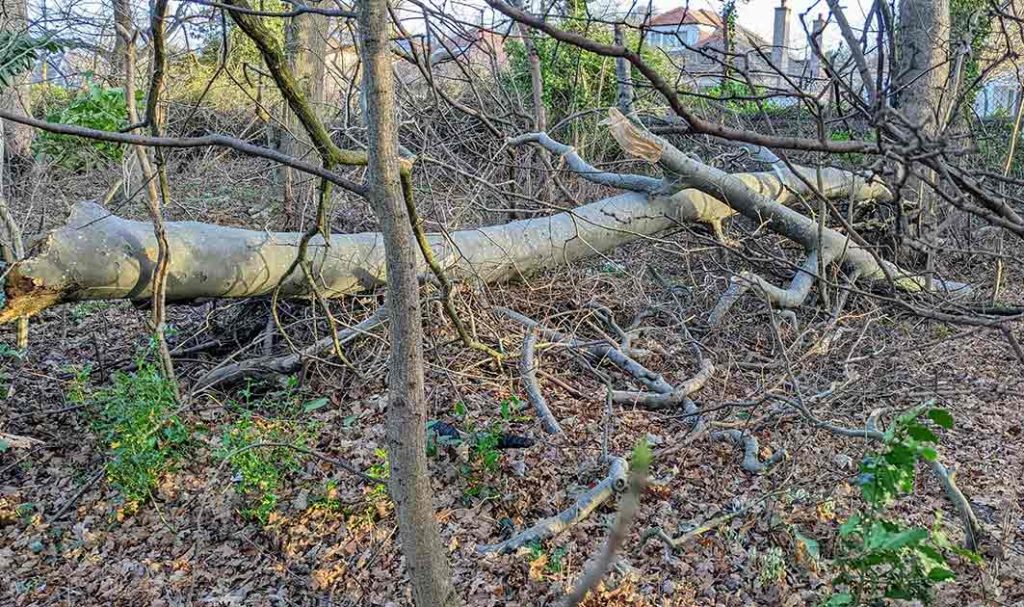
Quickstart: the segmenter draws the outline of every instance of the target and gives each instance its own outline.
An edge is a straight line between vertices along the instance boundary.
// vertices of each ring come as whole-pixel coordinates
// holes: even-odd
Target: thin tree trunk
[[[386,0],[363,0],[359,5],[361,51],[363,58],[363,87],[367,98],[368,160],[369,201],[378,219],[384,241],[388,282],[387,297],[391,322],[391,352],[387,433],[390,467],[390,490],[397,507],[400,541],[412,584],[414,602],[421,607],[442,607],[456,602],[445,550],[436,520],[429,472],[427,468],[425,425],[427,420],[417,259],[411,222],[401,193],[395,96],[389,45],[390,32]]]
[[[31,127],[5,120],[2,124],[4,143],[4,151],[7,157],[30,158],[34,132]],[[24,35],[28,34],[27,10],[25,0],[0,0],[0,31]],[[29,74],[27,73],[14,79],[10,86],[0,92],[0,108],[25,116],[29,115],[28,93],[27,86]]]
[[[162,198],[168,197],[166,173],[161,164],[159,171],[154,169],[145,147],[137,145],[132,147],[139,165],[147,196],[147,206],[156,243],[157,256],[151,267],[151,327],[156,344],[159,363],[165,378],[172,382],[177,396],[177,385],[172,361],[164,333],[167,277],[170,259],[170,248],[162,215]],[[132,18],[130,0],[114,0],[113,6],[115,25],[120,43],[116,46],[122,53],[123,81],[127,118],[130,125],[139,125],[140,121],[136,105],[136,60],[135,43],[137,35]],[[158,65],[154,66],[153,88],[149,96],[150,106],[147,110],[147,120],[153,134],[159,137],[161,114],[156,108],[163,85],[164,63],[166,59],[163,50],[163,22],[167,4],[166,0],[158,0],[154,7],[153,26],[159,48],[154,57]]]
[[[617,105],[622,113],[628,116],[633,113],[634,90],[631,72],[631,66],[627,59],[620,57],[615,57],[615,68],[617,84]],[[622,24],[616,23],[614,26],[614,44],[621,46],[625,46],[625,39]]]
[[[324,93],[326,42],[328,34],[328,20],[325,15],[307,12],[292,17],[285,30],[285,49],[288,65],[296,79],[298,87],[304,98],[316,112],[324,105]],[[303,209],[315,202],[318,181],[310,176],[301,174],[287,167],[281,167],[280,174],[283,190],[283,199],[285,227],[294,227]],[[287,104],[282,104],[282,124],[280,128],[279,148],[282,153],[316,163],[317,156],[309,137]],[[318,2],[311,2],[310,6],[316,6]]]

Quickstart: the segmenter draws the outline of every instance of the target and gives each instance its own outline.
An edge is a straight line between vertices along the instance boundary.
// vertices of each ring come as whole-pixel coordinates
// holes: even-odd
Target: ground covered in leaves
[[[494,543],[565,508],[606,473],[601,450],[626,457],[641,438],[650,441],[656,454],[640,514],[614,570],[588,605],[818,605],[830,595],[837,527],[862,504],[857,487],[858,463],[872,444],[818,430],[796,415],[759,399],[768,392],[800,395],[821,419],[857,428],[879,407],[884,420],[929,401],[952,412],[956,426],[942,434],[939,451],[986,527],[982,565],[954,560],[957,580],[940,586],[937,603],[1012,605],[1024,600],[1024,448],[1024,368],[999,330],[951,325],[910,315],[867,295],[852,297],[834,327],[825,306],[809,303],[792,318],[773,315],[750,295],[719,330],[699,336],[718,369],[695,400],[717,426],[750,430],[759,439],[762,459],[784,450],[788,457],[761,476],[743,471],[736,447],[693,434],[692,420],[677,410],[606,409],[601,372],[619,389],[638,387],[606,365],[584,362],[560,344],[540,344],[540,385],[566,435],[552,439],[543,434],[527,406],[514,359],[501,366],[457,344],[435,301],[426,306],[428,395],[432,419],[486,435],[506,433],[535,438],[533,447],[511,450],[438,443],[430,451],[437,512],[459,594],[471,605],[539,605],[556,603],[602,545],[616,508],[609,502],[563,535],[508,555],[480,555],[477,545]],[[23,360],[3,350],[1,432],[36,440],[6,447],[0,455],[0,603],[7,605],[410,605],[391,504],[381,486],[347,472],[345,463],[383,481],[387,470],[383,429],[387,348],[380,330],[348,347],[349,364],[312,360],[298,376],[193,394],[177,409],[146,365],[146,312],[123,302],[74,304],[49,311],[32,324],[32,346]],[[678,384],[697,370],[679,321],[696,326],[726,285],[725,258],[699,234],[684,234],[616,251],[612,256],[482,293],[461,289],[458,303],[483,340],[517,352],[524,329],[489,312],[492,305],[507,306],[581,338],[600,339],[610,331],[590,304],[608,306],[621,324],[647,327],[633,343],[646,365]],[[184,388],[243,344],[258,356],[266,303],[211,302],[171,308],[172,339]],[[921,470],[912,493],[893,506],[900,518],[925,527],[940,523],[954,541],[963,539],[959,518],[932,477]],[[292,339],[305,344],[325,328],[305,304],[289,304],[284,315]],[[378,299],[337,302],[337,318],[355,322],[372,312]],[[675,536],[710,522],[709,529],[673,550],[651,532]],[[1020,304],[1022,276],[1009,275],[1002,298]],[[979,269],[974,284],[991,280]]]

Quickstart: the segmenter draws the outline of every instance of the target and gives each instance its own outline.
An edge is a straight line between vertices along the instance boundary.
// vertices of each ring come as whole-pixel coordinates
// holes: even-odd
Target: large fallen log
[[[612,250],[618,246],[692,222],[714,223],[735,212],[714,198],[696,190],[685,190],[668,195],[652,192],[629,192],[552,215],[428,236],[440,265],[455,275],[491,283],[508,280]],[[0,313],[0,324],[32,315],[61,302],[100,299],[146,300],[151,294],[151,280],[157,249],[150,223],[119,218],[91,201],[76,205],[65,225],[40,237],[25,258],[9,268],[3,288],[6,299]],[[287,274],[298,252],[301,234],[246,230],[196,222],[170,222],[166,225],[170,259],[166,297],[170,301],[187,301],[202,298],[236,298],[268,295],[280,285],[282,297],[310,296],[310,283],[301,271]],[[317,288],[324,297],[335,298],[376,288],[385,282],[384,246],[378,233],[334,235],[327,244],[319,235],[310,242],[308,257]],[[828,196],[861,200],[889,196],[884,186],[836,169],[823,169],[820,177]],[[736,178],[766,198],[784,203],[809,193],[804,181],[787,172],[784,184],[774,173],[737,174]],[[421,258],[421,271],[428,271]]]

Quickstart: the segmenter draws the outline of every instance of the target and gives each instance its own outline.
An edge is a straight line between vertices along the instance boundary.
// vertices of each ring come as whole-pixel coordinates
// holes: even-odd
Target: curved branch
[[[27,116],[22,116],[0,109],[0,118],[23,124],[49,132],[123,144],[173,148],[220,147],[232,149],[245,154],[274,161],[303,172],[323,178],[353,193],[365,196],[366,189],[364,185],[350,180],[320,166],[297,159],[272,149],[252,144],[243,140],[217,134],[194,137],[161,137],[106,131],[79,126],[48,122]]]
[[[562,434],[562,429],[551,411],[540,389],[536,374],[535,346],[537,339],[537,328],[529,329],[523,343],[520,364],[520,372],[527,398],[533,406],[544,429],[548,434]]]

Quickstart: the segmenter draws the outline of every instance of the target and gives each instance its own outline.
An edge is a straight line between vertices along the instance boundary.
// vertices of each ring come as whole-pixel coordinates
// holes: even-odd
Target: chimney
[[[786,0],[780,0],[780,5],[775,9],[775,13],[773,37],[772,60],[777,69],[785,73],[788,67],[786,59],[788,55],[787,48],[789,43],[790,10],[786,5]]]
[[[821,65],[819,57],[814,48],[814,42],[816,41],[820,49],[824,51],[824,43],[822,34],[825,27],[825,21],[823,15],[819,12],[813,23],[811,38],[808,49],[808,75],[811,80],[815,80],[821,78]]]

